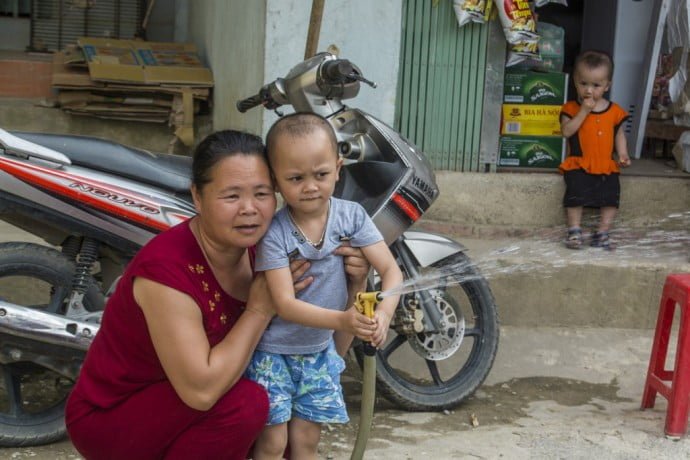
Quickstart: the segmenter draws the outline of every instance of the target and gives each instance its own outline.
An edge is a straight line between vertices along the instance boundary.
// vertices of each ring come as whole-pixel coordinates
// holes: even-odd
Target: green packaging
[[[567,84],[568,79],[567,74],[560,72],[548,72],[519,69],[507,68],[505,73],[504,82],[504,91],[503,102],[511,104],[556,105],[561,105],[566,102]]]
[[[563,137],[549,136],[501,136],[498,166],[507,167],[548,168],[557,168],[564,158],[565,148],[565,140]]]

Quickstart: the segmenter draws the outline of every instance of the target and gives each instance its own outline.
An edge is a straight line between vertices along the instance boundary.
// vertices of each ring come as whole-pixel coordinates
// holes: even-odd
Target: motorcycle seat
[[[191,171],[191,157],[160,153],[154,153],[141,149],[134,148],[110,141],[94,137],[85,136],[22,132],[13,131],[12,134],[25,140],[51,149],[61,153],[68,157],[74,165],[113,174],[182,194],[189,194]]]

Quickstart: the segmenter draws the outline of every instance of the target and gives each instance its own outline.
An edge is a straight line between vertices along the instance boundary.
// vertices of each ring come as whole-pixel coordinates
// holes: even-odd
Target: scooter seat
[[[85,136],[21,132],[12,131],[12,134],[25,140],[54,150],[67,156],[75,165],[113,174],[183,194],[189,194],[191,172],[191,158],[184,156],[152,152],[127,146],[100,138]]]

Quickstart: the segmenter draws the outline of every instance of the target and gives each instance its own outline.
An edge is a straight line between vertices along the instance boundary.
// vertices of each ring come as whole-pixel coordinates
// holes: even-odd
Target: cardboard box
[[[82,49],[88,65],[90,75],[93,80],[140,83],[153,85],[168,84],[209,87],[213,85],[213,78],[210,70],[202,65],[196,53],[196,47],[191,44],[149,42],[134,40],[121,40],[97,38],[79,38],[78,43]]]
[[[499,159],[498,165],[506,167],[551,168],[557,168],[564,158],[565,154],[565,139],[561,137],[513,136],[502,136],[500,140]]]
[[[546,72],[511,68],[507,68],[504,77],[504,93],[503,102],[511,104],[556,105],[560,106],[566,102],[568,75],[560,72]]]
[[[503,104],[501,130],[502,135],[554,136],[561,136],[560,119],[561,106],[548,105]]]

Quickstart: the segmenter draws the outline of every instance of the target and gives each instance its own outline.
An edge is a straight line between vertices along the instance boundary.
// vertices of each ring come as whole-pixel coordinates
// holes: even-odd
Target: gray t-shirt
[[[332,254],[335,249],[341,245],[344,239],[348,239],[353,247],[365,247],[384,239],[362,206],[357,203],[331,197],[331,203],[323,245],[319,250],[311,245],[291,221],[286,206],[277,212],[266,234],[258,245],[255,263],[255,271],[262,271],[287,267],[292,258],[308,259],[312,263],[306,275],[314,276],[314,280],[308,287],[297,293],[297,297],[301,300],[323,308],[342,311],[346,308],[347,296],[347,280],[342,256]],[[319,352],[326,348],[333,334],[332,330],[307,327],[288,321],[276,316],[271,322],[257,347],[261,351],[282,354],[303,354]]]

